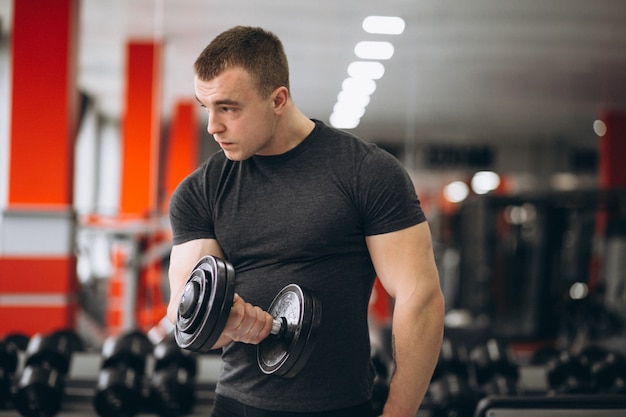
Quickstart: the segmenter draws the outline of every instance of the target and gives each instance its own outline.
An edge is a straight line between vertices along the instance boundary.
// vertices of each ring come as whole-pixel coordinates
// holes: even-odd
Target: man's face
[[[196,75],[194,82],[194,88],[197,99],[206,110],[208,115],[208,131],[224,151],[228,159],[235,160],[244,160],[249,158],[253,155],[271,155],[275,153],[274,140],[276,117],[274,110],[274,93],[267,98],[260,97],[253,79],[248,72],[240,67],[233,67],[225,70],[216,77],[207,81],[200,80]]]

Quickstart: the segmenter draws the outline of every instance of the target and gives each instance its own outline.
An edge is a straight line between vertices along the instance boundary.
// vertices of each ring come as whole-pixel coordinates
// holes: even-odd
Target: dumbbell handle
[[[270,331],[270,334],[277,335],[281,335],[287,328],[287,322],[285,318],[286,317],[281,317],[277,318],[274,318],[272,323],[272,327]]]

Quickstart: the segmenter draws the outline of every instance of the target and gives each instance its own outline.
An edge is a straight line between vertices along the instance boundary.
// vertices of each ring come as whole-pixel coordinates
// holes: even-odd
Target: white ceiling
[[[192,98],[192,64],[198,54],[215,35],[232,26],[240,24],[261,26],[273,31],[283,40],[290,61],[293,97],[301,109],[311,117],[328,121],[350,62],[356,59],[352,49],[360,40],[388,40],[395,45],[395,55],[385,64],[386,74],[380,81],[360,125],[354,132],[374,142],[401,142],[415,138],[425,141],[481,143],[509,140],[550,140],[593,141],[592,123],[603,108],[626,109],[626,0],[332,0],[305,1],[295,0],[230,0],[226,2],[209,0],[82,0],[80,13],[79,86],[95,99],[104,114],[117,118],[122,107],[124,82],[124,47],[129,39],[162,37],[164,44],[163,112],[166,118],[175,100]],[[406,21],[406,31],[400,36],[367,35],[360,26],[367,15],[398,15]],[[5,17],[10,14],[11,0],[0,0],[0,11],[7,29]]]

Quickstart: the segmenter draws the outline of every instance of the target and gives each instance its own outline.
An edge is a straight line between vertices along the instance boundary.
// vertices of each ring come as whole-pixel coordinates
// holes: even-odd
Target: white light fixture
[[[394,53],[394,49],[393,45],[389,42],[375,41],[363,41],[358,43],[355,47],[354,52],[356,56],[362,59],[381,60],[387,60],[391,58]]]
[[[361,107],[365,107],[369,104],[370,100],[370,96],[359,92],[349,91],[342,90],[337,97],[337,102],[345,103],[352,106]]]
[[[352,92],[359,93],[365,95],[372,95],[376,89],[376,83],[374,80],[365,78],[354,78],[350,77],[345,79],[342,84],[342,90],[346,92]]]
[[[362,27],[365,32],[373,34],[383,34],[398,35],[404,32],[405,27],[405,23],[403,19],[399,17],[389,16],[367,16],[362,23]]]
[[[494,172],[490,171],[479,171],[472,176],[471,184],[472,190],[477,194],[485,194],[491,191],[496,189],[500,184],[500,179],[499,175]]]
[[[366,61],[356,61],[351,63],[350,63],[347,70],[349,75],[354,78],[362,78],[374,80],[379,79],[383,76],[385,70],[383,64],[378,62]]]
[[[356,118],[360,119],[365,113],[365,106],[355,106],[350,103],[342,102],[337,102],[333,108],[333,112],[339,114],[348,116],[351,118]]]
[[[360,119],[336,113],[332,113],[329,120],[332,126],[336,128],[343,129],[353,129],[357,127],[360,122]]]
[[[394,47],[390,42],[382,41],[362,41],[357,44],[354,49],[356,56],[365,61],[357,61],[350,63],[347,70],[349,77],[342,82],[342,90],[339,94],[332,113],[329,119],[331,125],[337,128],[352,129],[358,126],[370,101],[370,97],[376,89],[376,80],[382,78],[385,72],[384,65],[377,61],[390,59],[394,53]],[[404,20],[398,17],[386,16],[370,16],[364,19],[362,26],[367,33],[378,34],[399,34],[403,32],[405,27]]]
[[[464,182],[460,181],[454,181],[444,187],[443,193],[445,198],[449,201],[453,203],[457,203],[461,202],[467,198],[469,194],[469,187]]]

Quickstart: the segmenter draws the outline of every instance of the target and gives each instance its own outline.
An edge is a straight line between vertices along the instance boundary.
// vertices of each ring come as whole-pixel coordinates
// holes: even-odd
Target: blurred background
[[[206,131],[206,117],[193,96],[193,62],[202,49],[220,32],[238,24],[260,26],[275,32],[283,42],[290,62],[292,98],[305,114],[357,135],[391,152],[409,171],[431,226],[442,287],[446,297],[446,339],[469,350],[495,339],[513,353],[516,366],[531,364],[546,348],[578,355],[592,345],[619,354],[626,349],[623,323],[626,318],[626,67],[626,2],[619,0],[468,1],[387,0],[302,1],[122,0],[0,0],[0,340],[67,330],[75,333],[86,350],[99,351],[106,339],[137,330],[158,343],[170,329],[162,320],[169,292],[166,274],[171,241],[166,208],[175,185],[218,148]],[[370,317],[374,344],[387,353],[392,301],[377,283],[372,297]]]

